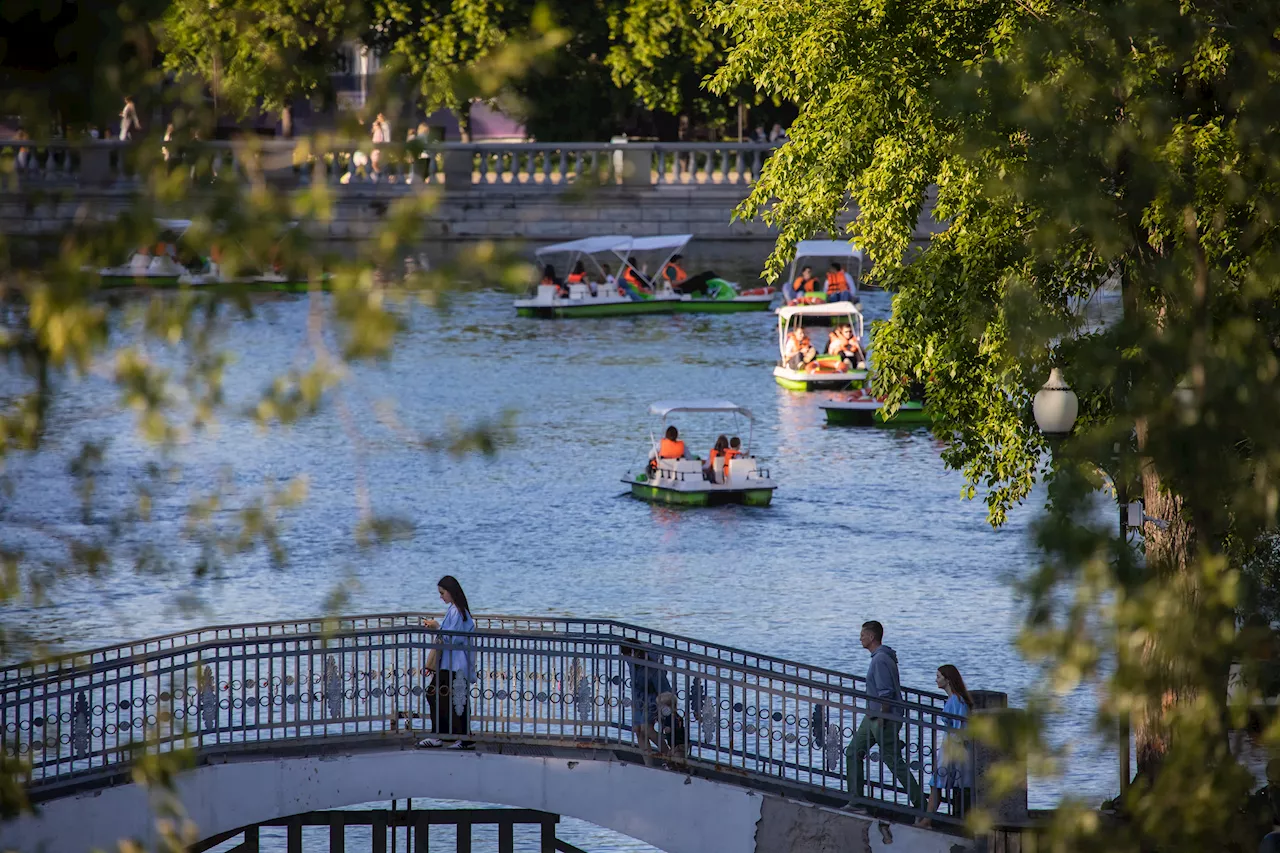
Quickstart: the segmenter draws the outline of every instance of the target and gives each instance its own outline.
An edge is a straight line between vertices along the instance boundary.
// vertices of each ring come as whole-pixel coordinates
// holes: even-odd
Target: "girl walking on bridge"
[[[447,748],[460,750],[471,745],[463,739],[469,732],[469,686],[476,681],[475,655],[470,636],[476,628],[465,593],[456,578],[448,574],[438,581],[438,593],[447,607],[442,623],[429,619],[424,621],[424,627],[437,632],[434,641],[442,645],[432,681],[425,692],[431,716],[432,736],[419,741],[418,747],[437,748],[446,745],[439,735],[454,736]]]

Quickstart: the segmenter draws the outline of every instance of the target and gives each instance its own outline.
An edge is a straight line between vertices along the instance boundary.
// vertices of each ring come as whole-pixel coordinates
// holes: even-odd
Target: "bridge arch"
[[[860,853],[950,853],[959,838],[902,826],[879,828],[870,821],[831,809],[820,809],[733,784],[585,754],[582,759],[444,750],[418,751],[392,748],[306,755],[254,756],[204,764],[180,776],[176,791],[201,838],[283,816],[377,801],[409,798],[458,799],[542,810],[577,818],[638,839],[670,853],[824,851]],[[112,849],[120,839],[133,838],[150,848],[157,843],[156,816],[146,790],[131,783],[59,797],[44,804],[39,814],[24,816],[6,829],[6,845],[22,851]]]

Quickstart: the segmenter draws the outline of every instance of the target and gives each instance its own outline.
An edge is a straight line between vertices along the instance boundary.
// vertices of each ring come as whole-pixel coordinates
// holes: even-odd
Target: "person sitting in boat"
[[[543,275],[539,285],[544,286],[553,286],[557,287],[559,295],[567,296],[567,289],[565,289],[563,283],[557,278],[554,266],[549,264],[544,267]]]
[[[602,264],[601,269],[603,277],[603,285],[608,293],[612,288],[617,288],[617,280],[611,272],[611,268],[606,264]],[[597,288],[594,282],[591,282],[591,290],[593,297],[598,294]],[[618,291],[620,295],[624,295],[622,291]]]
[[[797,369],[803,365],[809,364],[817,357],[817,353],[803,328],[795,330],[788,336],[783,354],[784,364],[791,369]]]
[[[662,275],[669,283],[672,289],[676,289],[690,277],[688,275],[681,265],[682,255],[677,254],[673,256],[669,262],[665,265],[662,271]]]
[[[854,301],[853,292],[855,286],[852,277],[845,271],[839,263],[832,263],[827,274],[826,283],[827,302]]]
[[[640,299],[644,295],[651,293],[649,283],[639,269],[635,258],[631,257],[627,261],[622,272],[622,285],[626,293],[634,299]]]
[[[584,264],[579,260],[574,266],[566,281],[567,284],[586,284],[586,272]]]
[[[669,426],[666,430],[665,435],[660,444],[657,458],[668,459],[677,459],[684,458],[686,451],[684,442],[679,439],[678,431],[675,426]]]
[[[722,482],[722,477],[719,481],[716,474],[717,462],[723,463],[724,457],[724,453],[728,448],[729,444],[727,436],[722,434],[717,439],[713,447],[709,453],[709,457],[704,469],[704,477],[712,482]]]
[[[788,305],[794,305],[801,301],[805,296],[813,293],[817,286],[817,281],[813,274],[812,267],[807,265],[802,268],[801,273],[793,282],[784,286],[784,296]]]
[[[831,333],[828,344],[827,354],[839,356],[844,370],[861,369],[865,367],[865,354],[850,325],[837,326]]]
[[[739,437],[735,436],[729,439],[728,447],[722,453],[724,477],[728,478],[729,469],[731,460],[742,455],[741,448],[741,441]]]

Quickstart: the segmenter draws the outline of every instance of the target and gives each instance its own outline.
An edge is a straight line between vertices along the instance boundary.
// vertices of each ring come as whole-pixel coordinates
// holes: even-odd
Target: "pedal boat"
[[[851,297],[855,304],[859,303],[858,293],[862,289],[864,254],[862,250],[848,241],[834,240],[807,240],[797,242],[795,253],[789,271],[788,282],[794,282],[797,276],[797,269],[801,267],[800,260],[844,261],[848,271],[852,276],[852,265],[856,260],[857,272],[851,293]],[[823,284],[824,290],[811,293],[801,300],[800,304],[830,304]],[[815,317],[811,325],[829,325],[829,318]],[[822,274],[816,276],[821,282]]]
[[[657,459],[659,440],[651,435],[651,453],[652,465],[637,473],[628,472],[622,481],[629,486],[633,497],[654,503],[698,507],[738,504],[750,506],[768,506],[771,502],[775,486],[768,472],[750,452],[754,419],[751,411],[731,401],[697,401],[658,402],[651,405],[648,412],[660,418],[659,436],[665,433],[667,417],[674,413],[723,413],[745,417],[749,423],[748,438],[742,455],[729,460],[727,467],[718,465],[710,480],[705,478],[702,460],[695,458]]]
[[[787,390],[796,391],[846,390],[863,387],[868,377],[867,369],[841,370],[841,361],[833,356],[820,355],[812,364],[792,368],[787,366],[785,360],[786,341],[791,331],[813,324],[814,319],[822,321],[821,325],[850,325],[866,353],[863,316],[855,303],[842,301],[824,304],[788,306],[778,309],[779,360],[773,371],[776,383]]]
[[[126,263],[118,266],[101,268],[97,271],[105,288],[138,287],[176,287],[181,277],[188,272],[164,247],[177,244],[191,225],[191,220],[156,219],[159,244],[156,250],[141,249],[135,252]]]
[[[832,400],[820,404],[826,415],[826,421],[829,426],[839,426],[907,428],[932,424],[933,417],[921,400],[905,400],[894,415],[886,417],[884,413],[884,402],[859,389],[855,391],[846,400]]]

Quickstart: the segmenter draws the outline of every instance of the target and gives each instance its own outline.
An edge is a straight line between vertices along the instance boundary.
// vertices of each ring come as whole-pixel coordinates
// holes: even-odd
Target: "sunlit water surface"
[[[144,575],[122,567],[99,578],[69,577],[52,588],[50,606],[22,615],[32,631],[76,649],[214,623],[306,617],[322,613],[326,597],[342,582],[356,581],[343,610],[358,613],[439,608],[434,582],[445,572],[458,575],[479,612],[608,617],[859,673],[868,661],[856,638],[863,620],[879,619],[900,658],[903,682],[930,687],[938,664],[955,663],[971,686],[1006,691],[1015,705],[1038,676],[1013,647],[1022,612],[1010,583],[1037,560],[1025,530],[1035,511],[1024,507],[1000,531],[989,528],[982,503],[961,500],[962,477],[943,468],[939,444],[925,431],[825,428],[818,395],[783,392],[770,377],[778,347],[772,314],[554,321],[516,319],[507,294],[482,292],[461,296],[448,316],[416,307],[391,362],[359,368],[345,387],[346,421],[333,406],[293,427],[265,432],[238,417],[178,448],[182,477],[157,500],[153,520],[140,534],[177,562],[194,560],[195,547],[179,543],[184,499],[230,470],[243,490],[305,474],[309,500],[288,516],[284,539],[291,562],[282,570],[258,552],[232,558],[220,576],[193,580],[189,571]],[[678,510],[647,505],[626,495],[620,478],[643,460],[655,421],[645,413],[649,402],[673,398],[727,398],[754,410],[754,448],[780,484],[773,507]],[[86,438],[109,441],[109,458],[96,487],[105,504],[124,502],[152,451],[135,438],[131,415],[116,414],[114,390],[92,378],[67,390],[52,413],[51,454],[10,465],[23,500],[0,511],[0,537],[11,545],[47,548],[49,530],[84,530],[65,468],[68,455]],[[227,375],[227,394],[237,407],[250,404],[273,376],[307,357],[306,297],[263,299],[253,319],[232,322],[224,342],[236,358]],[[1091,745],[1092,701],[1084,695],[1057,720],[1054,739],[1077,747],[1061,779],[1032,780],[1032,805],[1049,806],[1065,791],[1097,802],[1114,789],[1114,758]],[[436,456],[410,446],[407,434],[437,434],[453,423],[498,417],[515,412],[515,440],[494,458]],[[366,482],[375,511],[412,520],[412,536],[381,548],[359,549],[353,535],[358,483]],[[561,835],[592,852],[646,850],[647,846],[572,820]],[[678,418],[684,436],[701,455],[733,424],[708,415]],[[888,314],[887,295],[864,294],[867,321]],[[379,420],[376,409],[392,402],[399,424]]]

